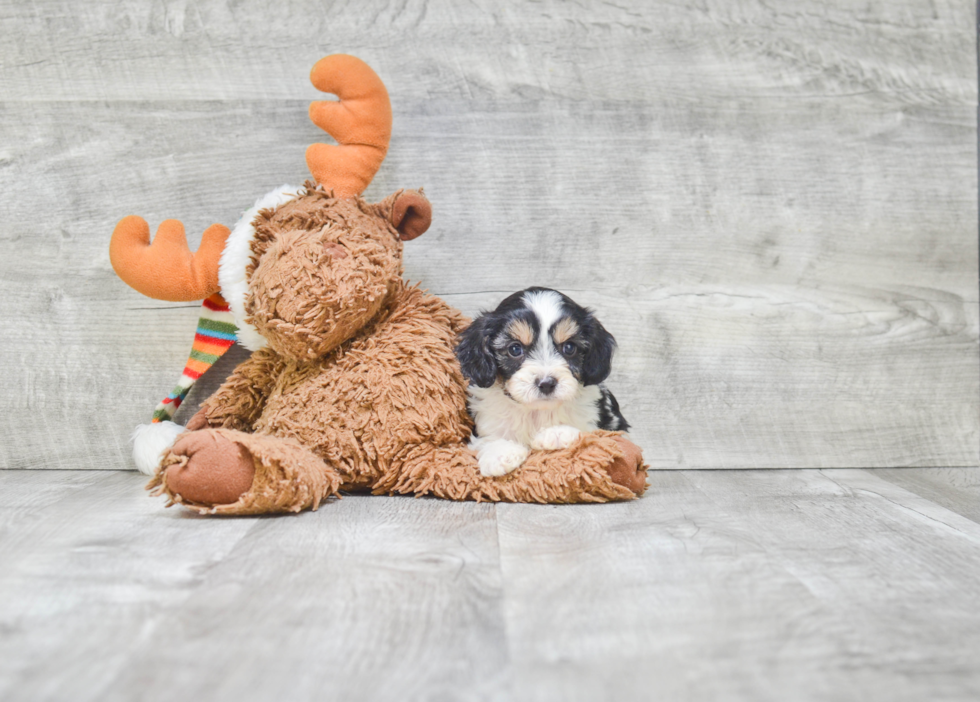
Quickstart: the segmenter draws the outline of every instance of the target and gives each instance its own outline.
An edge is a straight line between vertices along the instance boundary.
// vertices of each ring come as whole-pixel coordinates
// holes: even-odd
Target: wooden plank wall
[[[212,221],[230,225],[258,196],[281,184],[305,179],[304,147],[324,137],[306,118],[306,104],[320,95],[306,82],[310,66],[324,54],[347,51],[368,60],[388,84],[395,112],[393,148],[367,196],[375,200],[400,187],[424,186],[436,209],[433,229],[407,247],[406,273],[470,314],[531,283],[556,287],[596,309],[621,344],[611,383],[653,468],[917,466],[977,465],[980,460],[980,366],[978,356],[976,8],[969,0],[846,2],[733,0],[600,2],[248,2],[1,0],[0,5],[0,193],[0,363],[8,377],[0,401],[0,468],[129,468],[128,435],[175,382],[186,357],[196,317],[194,307],[147,301],[115,279],[106,254],[109,235],[118,218],[136,212],[155,225],[167,217],[181,218],[195,241]]]

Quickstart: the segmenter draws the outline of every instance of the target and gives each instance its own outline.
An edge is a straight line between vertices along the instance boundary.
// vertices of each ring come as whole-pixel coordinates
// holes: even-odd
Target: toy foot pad
[[[209,505],[232,504],[251,488],[255,472],[252,455],[245,447],[213,432],[205,431],[194,431],[183,434],[172,447],[171,453],[177,456],[186,456],[188,460],[180,464],[175,464],[166,469],[165,482],[170,491],[186,502]]]
[[[647,469],[643,462],[641,449],[624,437],[618,436],[614,439],[618,444],[624,455],[617,458],[607,469],[612,481],[627,488],[637,495],[642,495],[646,488]]]

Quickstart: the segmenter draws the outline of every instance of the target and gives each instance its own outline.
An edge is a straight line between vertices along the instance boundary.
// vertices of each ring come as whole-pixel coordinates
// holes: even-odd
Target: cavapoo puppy
[[[601,384],[609,375],[616,342],[590,312],[556,290],[534,287],[509,295],[494,311],[481,314],[461,333],[455,350],[463,373],[469,382],[469,410],[475,425],[470,447],[477,451],[482,475],[503,476],[521,466],[531,449],[551,450],[569,447],[581,433],[600,429],[625,432],[629,427],[614,396]]]

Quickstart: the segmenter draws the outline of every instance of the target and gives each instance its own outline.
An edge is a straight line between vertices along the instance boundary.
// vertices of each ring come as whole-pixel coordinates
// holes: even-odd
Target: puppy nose
[[[542,394],[549,395],[554,391],[557,385],[557,382],[555,378],[549,376],[538,380],[536,382],[537,387]]]

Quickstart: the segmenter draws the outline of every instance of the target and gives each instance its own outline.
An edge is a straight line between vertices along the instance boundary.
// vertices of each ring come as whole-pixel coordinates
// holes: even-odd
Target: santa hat
[[[173,444],[179,434],[184,431],[184,427],[171,421],[193,384],[207,370],[234,344],[237,327],[228,305],[220,293],[214,293],[204,301],[191,352],[180,379],[173,391],[158,404],[153,413],[151,423],[137,427],[133,435],[133,457],[138,469],[143,473],[153,475],[165,451]]]

